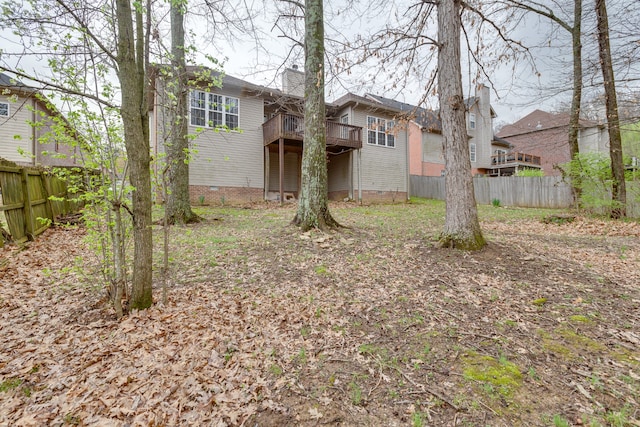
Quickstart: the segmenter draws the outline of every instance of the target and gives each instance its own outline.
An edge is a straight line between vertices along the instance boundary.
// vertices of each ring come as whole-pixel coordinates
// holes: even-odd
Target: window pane
[[[386,129],[385,122],[386,124],[385,120],[381,119],[378,119],[377,126],[378,126],[377,129],[379,132],[385,132]]]
[[[7,103],[0,103],[0,116],[8,117],[9,113],[9,104]]]
[[[191,107],[198,108],[205,108],[205,93],[200,91],[192,91],[191,94]]]
[[[222,96],[213,94],[209,94],[209,109],[215,111],[223,111],[224,107],[224,101]]]
[[[205,126],[205,111],[202,109],[198,109],[192,108],[191,111],[191,119],[190,121],[192,126]]]
[[[391,147],[395,147],[395,138],[393,134],[387,134],[387,146]]]
[[[386,134],[383,132],[378,132],[378,145],[385,145],[385,138]]]
[[[227,98],[227,102],[226,107],[227,111],[232,114],[238,114],[238,99],[236,98]]]
[[[371,144],[376,144],[376,134],[378,134],[374,131],[368,131],[368,143]]]
[[[231,129],[237,129],[239,126],[238,120],[238,116],[236,115],[227,115],[226,117],[227,121],[226,125]]]
[[[377,118],[368,116],[367,119],[367,127],[372,130],[376,129],[376,119]]]
[[[209,114],[209,126],[214,127],[221,126],[224,124],[223,121],[223,114],[219,112],[215,111],[210,111]]]

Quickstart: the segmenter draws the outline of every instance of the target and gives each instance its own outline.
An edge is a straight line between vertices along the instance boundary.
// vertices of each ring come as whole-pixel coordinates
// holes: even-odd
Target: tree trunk
[[[117,0],[116,5],[118,36],[117,45],[118,53],[117,57],[118,75],[121,87],[122,97],[121,113],[123,122],[126,149],[130,167],[130,182],[133,187],[132,199],[134,254],[133,276],[130,309],[147,309],[152,303],[152,240],[151,217],[151,190],[148,111],[145,88],[147,84],[144,54],[144,36],[142,28],[142,13],[138,7],[136,13],[136,35],[134,30],[131,5],[129,0]]]
[[[611,213],[611,218],[620,218],[626,216],[626,187],[625,180],[619,117],[615,84],[615,79],[612,64],[609,37],[609,30],[606,4],[606,0],[596,0],[597,23],[600,60],[603,75],[605,94],[606,111],[610,145],[611,166],[613,179],[612,188],[612,197],[613,207]]]
[[[579,124],[581,109],[582,87],[583,74],[582,65],[581,23],[582,17],[582,0],[574,0],[574,22],[571,28],[573,56],[573,92],[569,126],[569,139],[570,157],[573,161],[579,153]],[[573,177],[572,186],[576,203],[580,200],[581,190],[581,183],[575,181],[579,178]]]
[[[189,149],[188,128],[188,97],[188,79],[186,71],[185,48],[184,16],[186,12],[186,1],[172,0],[170,13],[171,21],[171,69],[167,72],[168,77],[165,81],[169,92],[168,104],[170,129],[170,141],[165,142],[166,158],[168,169],[168,189],[165,209],[167,210],[167,220],[169,224],[181,224],[197,222],[201,219],[191,210],[189,187],[189,161],[187,153]]]
[[[465,115],[465,106],[462,89],[461,67],[460,62],[461,0],[441,0],[437,5],[438,25],[438,88],[444,145],[446,201],[446,213],[444,229],[440,236],[439,245],[443,247],[453,247],[465,250],[478,250],[484,246],[485,242],[480,229],[474,192]]]
[[[324,229],[339,226],[330,214],[328,206],[328,176],[327,171],[324,86],[324,35],[323,4],[322,0],[305,0],[305,107],[304,124],[305,128],[302,161],[302,180],[297,212],[293,222],[305,231],[314,228]]]

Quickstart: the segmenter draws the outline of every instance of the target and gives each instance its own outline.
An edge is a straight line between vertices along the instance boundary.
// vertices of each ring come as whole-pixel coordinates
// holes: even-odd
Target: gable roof
[[[32,93],[37,92],[37,89],[24,84],[20,81],[4,73],[0,72],[0,87],[11,90],[15,91],[19,91],[25,93]]]
[[[366,97],[374,100],[379,103],[404,112],[409,119],[417,124],[423,130],[440,133],[442,128],[438,111],[429,110],[416,106],[380,96],[371,94],[365,94]]]
[[[552,113],[536,109],[521,119],[512,124],[504,126],[498,133],[498,136],[503,138],[511,136],[520,135],[528,133],[563,127],[568,127],[570,119],[570,113]],[[598,123],[588,120],[580,119],[579,123],[581,127],[591,127],[598,126]]]

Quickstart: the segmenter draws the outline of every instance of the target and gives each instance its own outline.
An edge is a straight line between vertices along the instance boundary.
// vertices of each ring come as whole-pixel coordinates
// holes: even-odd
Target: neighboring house
[[[570,114],[566,113],[552,113],[536,110],[514,123],[503,127],[497,135],[513,145],[517,151],[522,151],[540,157],[541,165],[545,175],[563,175],[558,165],[571,161],[568,139]],[[606,126],[587,120],[580,120],[580,126],[578,140],[580,153],[589,153],[598,152],[609,153],[609,140]]]
[[[288,91],[259,86],[225,74],[221,88],[210,88],[206,82],[198,83],[196,79],[189,95],[189,132],[194,135],[193,156],[190,162],[190,189],[192,202],[203,200],[209,203],[238,202],[264,200],[293,200],[298,197],[301,184],[301,164],[304,135],[304,119],[301,113],[304,108],[304,73],[295,69],[285,69],[282,87]],[[394,119],[400,111],[353,94],[347,94],[334,102],[326,104],[328,183],[330,198],[341,200],[346,198],[366,201],[381,200],[406,200],[408,189],[408,168],[407,131],[395,126]],[[170,132],[171,126],[165,119],[162,78],[156,78],[155,83],[155,97],[151,112],[151,127],[152,149],[157,155],[163,151],[164,140]],[[192,78],[200,68],[189,67]]]
[[[479,85],[476,89],[476,95],[465,100],[467,111],[465,115],[471,165],[473,175],[488,175],[492,176],[507,175],[514,173],[517,168],[525,165],[524,159],[531,160],[520,153],[514,153],[510,143],[493,135],[493,119],[496,115],[490,104],[490,89],[484,85]],[[405,111],[404,119],[408,124],[410,159],[410,174],[421,176],[443,176],[445,172],[444,150],[441,123],[439,116],[439,112],[428,110],[389,99],[370,95],[381,103]],[[540,167],[534,164],[530,167]]]
[[[79,147],[75,144],[69,144],[61,142],[50,132],[53,126],[53,117],[59,118],[66,124],[64,117],[56,110],[45,102],[37,89],[25,85],[11,78],[5,74],[0,73],[0,157],[7,159],[21,165],[72,166],[81,163]]]

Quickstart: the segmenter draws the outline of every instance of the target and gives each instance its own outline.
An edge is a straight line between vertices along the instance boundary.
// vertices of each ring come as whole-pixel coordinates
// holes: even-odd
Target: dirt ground
[[[29,245],[0,248],[0,426],[74,425],[175,426],[640,426],[640,224],[581,217],[570,223],[542,223],[541,218],[550,212],[483,207],[479,215],[488,246],[475,253],[433,247],[445,213],[442,205],[426,203],[382,206],[334,205],[331,211],[346,228],[336,233],[301,233],[289,223],[294,207],[270,207],[201,209],[206,221],[189,227],[172,227],[169,301],[117,321],[104,296],[102,275],[87,243],[85,227],[54,227]],[[161,259],[160,228],[154,229],[159,241],[154,268],[159,272]],[[161,278],[157,273],[154,299],[161,300]]]

